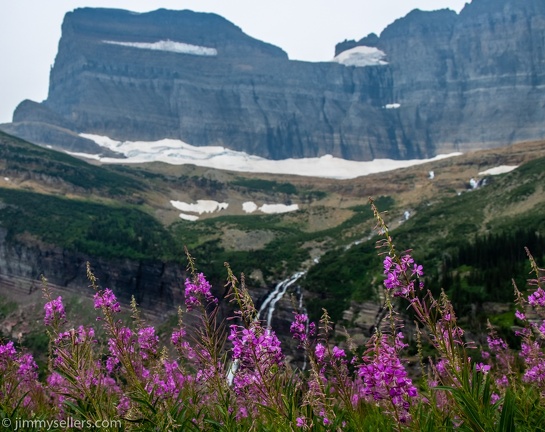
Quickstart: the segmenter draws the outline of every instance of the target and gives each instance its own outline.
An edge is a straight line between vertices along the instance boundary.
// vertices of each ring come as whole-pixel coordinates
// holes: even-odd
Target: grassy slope
[[[457,308],[462,315],[470,312],[471,304],[481,305],[488,301],[511,302],[513,298],[512,277],[516,280],[522,289],[530,267],[523,247],[533,247],[532,252],[542,265],[545,252],[545,170],[545,158],[540,158],[523,165],[514,172],[491,178],[489,184],[482,188],[442,199],[432,205],[426,202],[417,207],[415,216],[393,231],[394,242],[400,251],[412,248],[418,261],[424,265],[428,276],[428,287],[436,291],[443,287],[454,298]],[[347,306],[350,300],[358,300],[372,293],[372,281],[381,281],[380,266],[373,244],[376,239],[345,251],[340,250],[328,254],[320,265],[310,270],[305,282],[308,289],[318,292],[321,297],[332,304],[343,302],[342,308],[335,305],[334,318],[339,319],[341,310]],[[313,310],[314,314],[318,314],[320,310]]]
[[[171,167],[155,167],[155,171],[125,166],[94,166],[73,157],[31,144],[0,132],[1,175],[11,179],[2,183],[0,189],[0,224],[8,230],[8,240],[30,241],[34,240],[95,256],[183,261],[183,245],[195,255],[201,267],[214,279],[224,279],[224,262],[230,262],[235,270],[250,273],[258,268],[269,283],[300,269],[302,263],[311,261],[311,249],[317,245],[327,248],[347,243],[361,236],[362,224],[370,225],[369,208],[358,206],[346,207],[340,219],[329,218],[332,209],[318,202],[330,194],[303,184],[296,185],[276,179],[245,178],[237,174],[218,181],[206,177],[202,171],[188,176],[170,172]],[[164,207],[157,211],[157,204],[177,197],[182,190],[194,190],[194,196],[220,194],[224,196],[239,195],[243,198],[274,202],[300,202],[308,206],[296,214],[274,215],[251,215],[233,214],[202,220],[197,223],[180,221],[167,223],[159,217],[167,211]],[[262,245],[234,248],[222,241],[223,233],[228,230],[257,235],[266,231],[271,239]],[[169,210],[176,216],[174,209]]]
[[[361,300],[371,297],[380,278],[380,267],[373,241],[357,243],[370,237],[373,222],[365,196],[392,193],[394,197],[377,201],[380,210],[392,210],[392,226],[398,223],[400,213],[409,206],[415,216],[395,230],[395,239],[400,249],[411,247],[426,267],[432,285],[465,292],[459,299],[484,301],[492,295],[491,288],[470,278],[472,270],[460,255],[460,250],[470,256],[476,233],[483,237],[493,235],[496,247],[520,248],[516,237],[510,240],[504,235],[519,226],[544,234],[545,189],[544,158],[529,162],[512,173],[492,178],[487,187],[458,195],[462,177],[482,168],[527,158],[526,148],[502,150],[440,162],[432,166],[438,174],[433,182],[426,179],[428,167],[410,169],[349,181],[311,180],[294,177],[264,176],[221,173],[197,168],[154,165],[150,167],[94,166],[64,154],[38,147],[0,132],[0,170],[2,176],[11,178],[0,186],[0,224],[8,230],[8,239],[20,241],[36,240],[97,256],[181,261],[184,244],[197,257],[199,267],[215,280],[224,280],[224,261],[229,262],[235,271],[250,274],[259,269],[268,284],[311,263],[317,252],[328,251],[310,271],[304,283],[315,296],[309,299],[310,308],[317,313],[325,305],[336,320],[351,300]],[[300,212],[281,215],[245,215],[240,212],[206,218],[196,223],[177,221],[177,213],[168,204],[168,199],[176,199],[183,193],[196,200],[204,194],[217,200],[230,199],[304,203]],[[249,236],[249,243],[236,248],[226,240],[226,232]],[[251,239],[263,235],[269,239],[261,244],[253,244]],[[436,271],[447,265],[452,266],[444,272],[452,281]],[[493,264],[487,271],[495,272]]]

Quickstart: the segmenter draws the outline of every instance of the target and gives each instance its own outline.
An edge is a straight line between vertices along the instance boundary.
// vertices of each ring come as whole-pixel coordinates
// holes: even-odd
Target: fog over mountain
[[[545,138],[544,80],[545,76],[545,2],[538,0],[474,0],[458,14],[448,10],[425,12],[416,10],[390,24],[380,35],[370,35],[359,41],[344,41],[337,44],[335,61],[315,63],[289,60],[283,49],[252,38],[234,24],[214,14],[162,10],[140,14],[114,9],[79,9],[65,16],[57,57],[51,72],[48,99],[41,104],[24,100],[15,110],[13,123],[0,126],[3,130],[34,142],[92,154],[112,152],[79,134],[103,135],[118,141],[155,141],[167,138],[180,140],[194,146],[219,146],[270,159],[321,157],[328,154],[350,160],[427,158],[446,153],[501,146],[518,141]]]

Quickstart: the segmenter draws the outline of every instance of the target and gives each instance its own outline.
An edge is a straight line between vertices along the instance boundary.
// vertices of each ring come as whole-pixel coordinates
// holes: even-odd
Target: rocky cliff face
[[[65,146],[95,153],[91,142],[77,141],[75,133],[83,132],[104,135],[121,140],[158,140],[166,137],[181,139],[193,145],[219,145],[270,158],[313,157],[327,154],[355,160],[426,157],[445,152],[499,146],[521,140],[544,138],[545,107],[542,102],[545,74],[545,4],[539,0],[473,0],[459,15],[447,10],[424,12],[416,10],[387,27],[379,37],[371,35],[358,42],[346,41],[337,46],[337,53],[363,45],[385,52],[385,62],[372,66],[349,66],[332,62],[314,63],[290,61],[281,49],[248,37],[237,27],[217,15],[163,10],[142,14],[106,9],[80,9],[66,15],[58,54],[51,73],[48,99],[41,105],[25,102],[17,109],[8,131],[40,143]]]
[[[40,288],[42,275],[52,284],[74,292],[92,295],[93,291],[89,286],[86,274],[86,262],[91,262],[93,272],[98,279],[100,288],[111,288],[124,303],[128,304],[134,294],[138,304],[147,310],[159,313],[169,311],[177,305],[183,303],[182,284],[185,276],[178,265],[158,262],[141,262],[126,260],[109,260],[90,257],[30,239],[15,241],[7,241],[7,230],[2,228],[0,232],[0,275],[4,278],[21,278],[34,282],[33,284],[27,283],[29,290]]]

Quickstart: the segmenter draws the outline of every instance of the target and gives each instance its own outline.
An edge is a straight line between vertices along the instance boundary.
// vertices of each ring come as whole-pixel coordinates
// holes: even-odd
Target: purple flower
[[[184,337],[186,336],[186,332],[184,329],[180,328],[179,330],[173,332],[171,336],[171,341],[174,346],[178,345],[182,342]]]
[[[516,318],[522,321],[524,321],[526,320],[526,316],[525,315],[522,311],[518,310],[516,310],[515,315]]]
[[[339,348],[336,346],[334,346],[332,351],[333,355],[333,357],[337,359],[344,358],[346,357],[346,354],[344,350]]]
[[[61,320],[66,318],[64,307],[62,302],[62,298],[60,295],[57,299],[47,302],[44,306],[45,315],[44,320],[45,325],[51,325],[54,321],[56,317]]]
[[[171,336],[171,342],[176,348],[184,357],[188,359],[192,359],[196,357],[196,353],[190,343],[183,340],[186,335],[186,331],[182,328],[178,330],[173,332]]]
[[[384,274],[387,274],[390,270],[394,263],[391,257],[390,256],[386,256],[383,263],[384,267]]]
[[[17,376],[23,381],[27,382],[34,381],[38,379],[38,372],[37,374],[38,367],[32,355],[27,353],[21,356],[17,362],[19,366],[17,373]]]
[[[315,331],[315,323],[309,323],[308,314],[295,314],[295,321],[293,321],[290,327],[290,331],[292,334],[293,338],[300,341],[299,347],[304,347],[305,343],[309,341],[309,337],[313,335]]]
[[[418,275],[419,277],[423,276],[423,267],[422,265],[418,265],[415,263],[413,267],[412,273],[414,277],[414,275]]]
[[[257,389],[261,389],[266,379],[275,375],[278,368],[283,367],[283,361],[284,357],[281,349],[280,342],[275,333],[270,330],[265,330],[260,327],[259,323],[254,323],[249,329],[235,325],[231,325],[231,331],[228,339],[233,343],[232,354],[233,360],[238,360],[239,366],[234,377],[233,382],[235,393],[240,396],[243,392],[259,395],[263,393]],[[264,399],[259,403],[267,403]]]
[[[399,262],[395,262],[390,255],[386,257],[383,262],[385,278],[384,283],[385,287],[390,290],[395,290],[394,295],[408,298],[414,292],[415,282],[411,277],[418,276],[423,276],[423,267],[415,263],[414,260],[408,252],[400,258]],[[419,286],[421,290],[423,286],[421,282]]]
[[[123,396],[116,407],[117,412],[119,416],[125,416],[129,411],[131,407],[131,403],[129,398],[127,396]]]
[[[538,287],[536,291],[530,295],[528,297],[528,303],[534,307],[539,306],[544,307],[545,305],[545,291],[540,287]]]
[[[15,350],[13,341],[9,341],[4,345],[0,345],[0,361],[13,360],[15,359],[16,353],[16,348]]]
[[[188,310],[192,310],[194,306],[202,306],[201,299],[204,298],[207,303],[218,303],[218,299],[213,296],[211,292],[211,285],[206,279],[203,273],[199,273],[196,278],[196,281],[193,281],[188,278],[185,282],[185,303]]]
[[[523,378],[524,381],[534,383],[541,383],[545,382],[545,365],[543,362],[539,362],[531,367],[525,371]]]
[[[315,353],[316,357],[319,362],[323,362],[325,358],[326,354],[326,348],[323,344],[319,343],[318,343],[315,348]]]
[[[504,375],[500,378],[496,379],[496,382],[497,386],[502,387],[506,387],[510,384],[509,383],[507,376]]]
[[[143,358],[146,359],[151,355],[155,355],[157,351],[156,350],[159,340],[158,336],[155,333],[155,327],[148,327],[139,330],[138,335],[138,342],[140,346],[141,351],[140,351]]]
[[[475,365],[476,371],[477,371],[482,373],[486,375],[490,370],[491,368],[491,366],[483,363],[478,363]]]
[[[404,422],[410,420],[409,408],[411,400],[417,397],[418,393],[416,388],[413,384],[399,358],[395,346],[400,346],[405,345],[401,342],[396,340],[394,347],[389,344],[386,336],[374,337],[373,357],[364,357],[364,363],[358,366],[358,374],[362,381],[361,393],[366,397],[380,404],[386,401],[390,402],[397,407],[398,413]],[[398,339],[399,335],[395,337]]]
[[[97,292],[94,296],[94,308],[97,309],[101,308],[109,310],[116,313],[121,311],[120,305],[117,301],[116,297],[112,291],[108,288],[103,291]]]
[[[85,341],[97,342],[93,339],[95,335],[94,329],[90,326],[87,330],[84,326],[80,325],[77,331],[76,330],[75,345],[83,344]]]
[[[487,342],[490,350],[495,353],[499,353],[500,352],[508,349],[507,345],[503,339],[499,338],[494,338],[490,336],[487,336]]]
[[[305,417],[298,417],[296,420],[296,426],[300,428],[306,427],[307,426],[306,419]]]

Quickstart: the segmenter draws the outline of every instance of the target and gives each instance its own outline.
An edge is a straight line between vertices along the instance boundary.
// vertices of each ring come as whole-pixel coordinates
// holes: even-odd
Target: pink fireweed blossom
[[[106,368],[109,373],[113,372],[117,365],[121,363],[121,359],[125,353],[134,353],[134,336],[132,330],[127,327],[120,328],[116,338],[110,338],[108,341],[108,346],[110,354],[106,362]]]
[[[475,366],[477,372],[480,372],[486,375],[489,372],[491,368],[491,366],[483,363],[476,363]]]
[[[32,355],[27,353],[21,356],[18,361],[19,367],[17,372],[17,376],[24,382],[29,382],[34,381],[38,379],[38,367]]]
[[[143,359],[147,359],[151,356],[157,354],[157,347],[159,340],[158,336],[155,333],[155,327],[151,326],[139,330],[138,335],[138,342],[140,346],[140,352],[143,358]]]
[[[176,397],[184,386],[191,382],[192,378],[191,376],[185,376],[180,372],[178,363],[175,361],[170,362],[168,361],[164,361],[163,366],[163,371],[160,373],[154,373],[149,384],[148,383],[147,390],[149,391],[153,389],[157,395],[165,398],[172,397]]]
[[[90,327],[86,329],[83,325],[80,325],[75,333],[75,339],[74,343],[75,345],[79,345],[84,343],[88,341],[94,343],[98,342],[94,339],[95,335],[94,328]]]
[[[262,386],[264,380],[275,375],[277,369],[284,366],[283,362],[284,358],[281,348],[279,339],[273,331],[263,329],[257,324],[256,324],[249,329],[235,325],[231,325],[231,331],[228,339],[233,343],[232,354],[232,359],[239,362],[239,366],[234,377],[233,382],[235,392],[240,395],[244,392],[248,391],[252,393],[259,394],[255,386]],[[266,403],[263,399],[262,403]]]
[[[418,396],[418,392],[408,375],[403,365],[399,359],[396,347],[391,346],[388,342],[387,336],[373,336],[375,345],[370,353],[371,357],[363,357],[364,363],[358,366],[358,374],[362,381],[362,385],[360,392],[364,398],[373,400],[387,408],[389,413],[393,414],[390,410],[393,406],[396,411],[398,419],[403,422],[410,422],[410,417],[409,410],[412,400]],[[405,345],[401,342],[397,341],[399,334],[396,338],[396,345],[399,346]]]
[[[344,350],[339,348],[336,346],[334,346],[332,352],[334,358],[337,359],[345,358],[346,356],[346,354]]]
[[[10,341],[3,345],[0,344],[0,371],[4,371],[9,361],[15,360],[16,354],[16,350],[13,341]]]
[[[182,328],[173,331],[171,337],[171,342],[182,356],[187,359],[193,359],[197,357],[197,355],[194,350],[190,343],[184,340],[186,335],[186,331]]]
[[[540,287],[538,287],[535,292],[528,296],[528,302],[531,306],[535,307],[539,306],[541,307],[545,307],[545,291]]]
[[[185,329],[181,328],[173,331],[171,335],[171,343],[176,346],[180,344],[183,340],[186,335],[186,333]]]
[[[507,388],[508,384],[509,386],[509,381],[506,375],[504,375],[501,377],[496,379],[495,381],[497,386],[503,388]]]
[[[491,351],[495,353],[500,353],[498,352],[504,351],[508,349],[508,347],[504,340],[500,338],[496,338],[489,336],[487,336],[487,340],[488,346]]]
[[[327,352],[326,353],[326,348],[323,344],[319,343],[318,343],[315,348],[315,354],[318,361],[318,362],[322,363],[325,359]]]
[[[194,306],[202,306],[201,299],[203,298],[208,303],[218,303],[218,299],[213,296],[211,292],[211,285],[206,279],[203,273],[199,273],[197,276],[195,281],[190,280],[192,279],[187,278],[185,282],[185,303],[188,310],[192,310]]]
[[[45,315],[44,320],[44,325],[50,325],[54,323],[55,317],[63,321],[66,317],[61,295],[57,299],[47,302],[44,306]]]
[[[515,317],[520,320],[523,321],[527,320],[526,319],[526,316],[522,311],[518,310],[516,310],[515,313]]]
[[[384,282],[384,286],[389,290],[393,290],[395,296],[401,296],[407,298],[415,291],[415,281],[410,278],[415,276],[422,277],[424,273],[421,265],[416,264],[410,254],[406,253],[400,258],[399,262],[396,262],[391,256],[386,256],[383,262],[385,279]],[[423,289],[423,284],[419,282],[419,288]]]
[[[522,342],[520,355],[526,364],[526,370],[523,376],[523,381],[541,386],[545,383],[545,360],[539,342],[527,340]]]
[[[308,314],[298,314],[296,313],[294,318],[295,318],[290,327],[290,331],[293,338],[300,341],[300,346],[302,346],[308,341],[310,326],[307,331],[308,321]]]
[[[94,308],[97,309],[104,308],[111,311],[115,313],[120,312],[121,308],[113,292],[108,288],[103,291],[97,292],[94,296]]]

